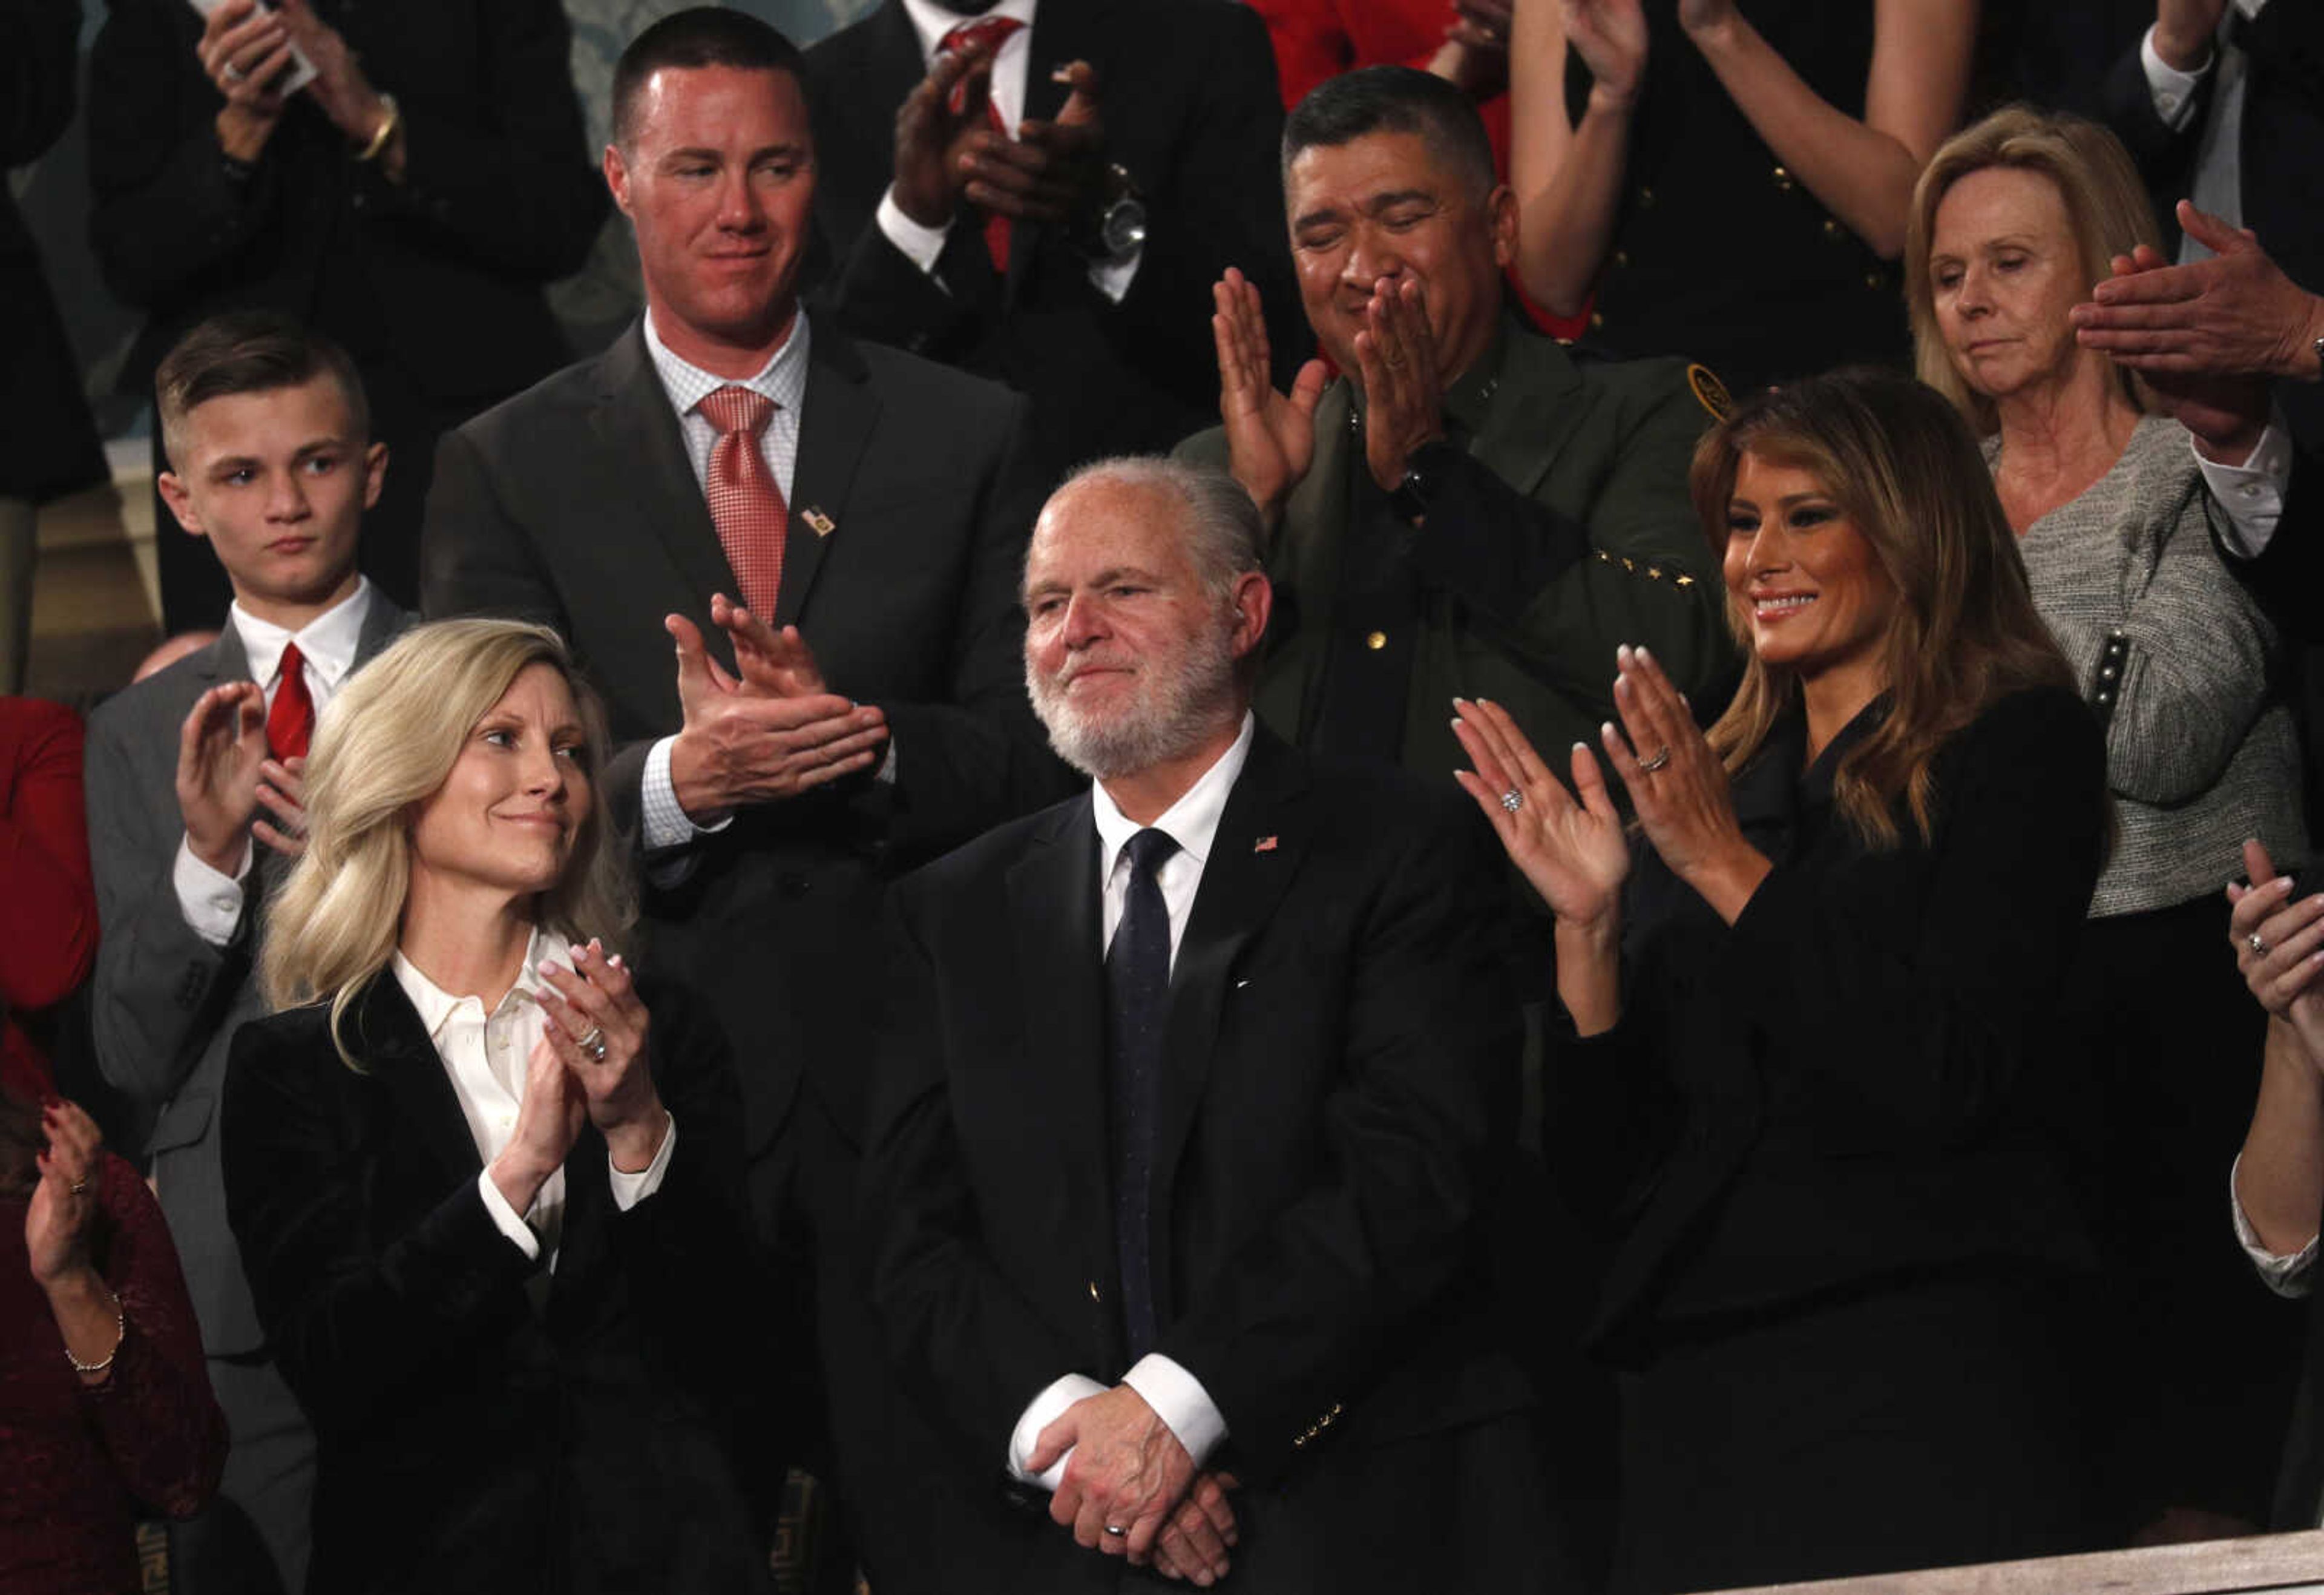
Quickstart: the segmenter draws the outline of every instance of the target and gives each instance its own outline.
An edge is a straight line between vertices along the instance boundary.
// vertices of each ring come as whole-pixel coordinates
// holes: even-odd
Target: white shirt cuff
[[[2264,555],[2280,522],[2292,465],[2293,450],[2287,425],[2280,412],[2274,414],[2249,457],[2239,466],[2207,460],[2198,449],[2195,456],[2209,490],[2228,522],[2222,536],[2231,554],[2249,560]]]
[[[1009,1472],[1018,1480],[1055,1493],[1073,1451],[1069,1450],[1038,1475],[1029,1472],[1028,1464],[1042,1431],[1076,1402],[1103,1393],[1106,1388],[1088,1377],[1074,1372],[1061,1377],[1037,1395],[1022,1414],[1012,1434],[1007,1461]]]
[[[676,793],[670,770],[671,751],[677,737],[669,735],[655,742],[647,755],[642,774],[641,793],[643,840],[646,849],[658,850],[687,845],[699,836],[722,830],[733,821],[730,814],[708,825],[697,825],[686,812]]]
[[[949,227],[929,228],[908,217],[896,202],[891,184],[882,196],[876,212],[876,224],[884,236],[925,274],[934,275],[949,232]]]
[[[528,1259],[538,1260],[540,1255],[540,1241],[493,1183],[488,1168],[478,1176],[479,1189],[487,1212],[502,1232],[524,1253]]]
[[[2236,1178],[2240,1164],[2240,1154],[2231,1166],[2229,1190],[2231,1211],[2235,1231],[2239,1243],[2265,1286],[2279,1295],[2295,1298],[2308,1295],[2313,1284],[2310,1278],[2319,1250],[2319,1239],[2312,1236],[2300,1250],[2292,1254],[2278,1254],[2268,1249],[2256,1235],[2241,1203]]]
[[[1126,296],[1142,260],[1142,244],[1118,260],[1093,263],[1088,270],[1091,283],[1111,302],[1119,305]]]
[[[670,1161],[676,1138],[675,1120],[665,1108],[665,1129],[659,1146],[645,1169],[634,1173],[625,1172],[613,1166],[609,1153],[608,1165],[612,1192],[618,1211],[626,1212],[658,1191],[663,1182]]]
[[[1201,1469],[1226,1435],[1226,1423],[1199,1381],[1179,1363],[1157,1352],[1145,1355],[1125,1374],[1122,1383],[1137,1392],[1166,1424],[1192,1457],[1195,1467]]]
[[[239,870],[231,878],[213,869],[192,853],[189,840],[182,838],[172,869],[172,883],[185,923],[204,941],[214,947],[224,947],[232,942],[245,906],[243,882],[251,869],[251,845],[246,840]]]
[[[2193,114],[2194,96],[2217,57],[2214,50],[2201,67],[2192,73],[2181,71],[2163,61],[2154,48],[2154,28],[2152,24],[2141,40],[2140,59],[2156,114],[2172,132],[2183,130]]]

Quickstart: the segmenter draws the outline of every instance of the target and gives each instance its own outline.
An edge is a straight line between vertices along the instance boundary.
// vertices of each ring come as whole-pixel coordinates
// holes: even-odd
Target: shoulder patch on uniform
[[[1731,399],[1726,387],[1710,368],[1701,364],[1690,364],[1687,369],[1687,377],[1692,394],[1715,420],[1723,420],[1731,408]]]

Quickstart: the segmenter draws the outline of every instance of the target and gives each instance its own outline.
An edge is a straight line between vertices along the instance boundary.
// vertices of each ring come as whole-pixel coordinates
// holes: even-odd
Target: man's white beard
[[[1130,705],[1117,712],[1086,710],[1071,700],[1065,682],[1053,682],[1028,666],[1028,689],[1055,751],[1070,765],[1095,779],[1110,781],[1190,753],[1218,729],[1236,698],[1231,623],[1223,619],[1169,661],[1145,660],[1135,678],[1137,691]],[[1108,663],[1102,655],[1077,664]]]

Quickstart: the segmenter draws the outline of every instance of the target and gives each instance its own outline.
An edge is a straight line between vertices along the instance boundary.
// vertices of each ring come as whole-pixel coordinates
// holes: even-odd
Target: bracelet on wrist
[[[69,1362],[77,1374],[87,1377],[105,1374],[112,1367],[125,1338],[125,1314],[117,1293],[114,1297],[116,1333],[113,1345],[102,1360],[94,1363],[83,1363],[67,1343],[65,1352]]]
[[[401,124],[400,106],[393,95],[383,92],[378,96],[385,113],[378,127],[364,148],[353,157],[359,163],[374,161],[387,146]]]

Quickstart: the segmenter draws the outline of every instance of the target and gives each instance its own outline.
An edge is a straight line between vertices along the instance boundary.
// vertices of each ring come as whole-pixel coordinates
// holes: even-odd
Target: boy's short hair
[[[287,315],[271,309],[227,312],[207,319],[187,333],[161,361],[155,376],[155,400],[164,450],[173,470],[185,468],[180,454],[186,418],[198,405],[219,397],[300,386],[325,373],[334,378],[343,393],[356,443],[370,441],[370,415],[364,388],[352,359],[340,346]]]

